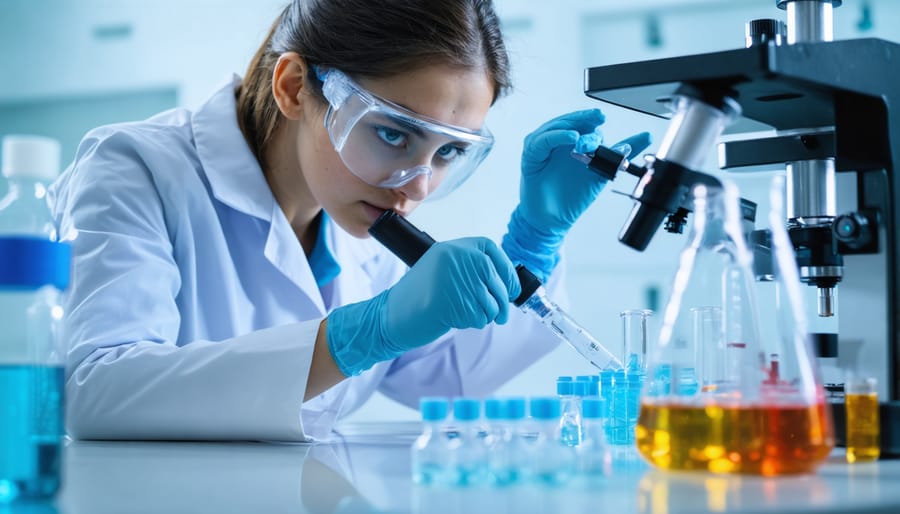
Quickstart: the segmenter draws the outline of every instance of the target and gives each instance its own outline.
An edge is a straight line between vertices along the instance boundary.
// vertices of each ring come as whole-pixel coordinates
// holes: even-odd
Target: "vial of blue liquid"
[[[481,416],[481,403],[478,399],[461,397],[453,399],[453,413],[454,423],[458,436],[450,440],[448,460],[455,485],[464,487],[479,484],[485,480],[487,471],[487,449],[480,435],[479,421]]]
[[[420,401],[420,409],[422,420],[423,430],[414,443],[411,450],[412,466],[412,478],[414,483],[422,485],[439,484],[446,481],[448,474],[446,467],[449,456],[448,438],[443,430],[449,413],[449,399],[438,397],[422,397]]]
[[[487,436],[485,440],[487,451],[487,474],[489,483],[496,487],[504,487],[513,485],[520,481],[527,465],[526,459],[528,448],[521,435],[521,424],[526,412],[525,398],[515,397],[506,399],[490,398],[485,400],[485,417],[488,423]]]
[[[557,380],[557,394],[559,398],[561,407],[561,413],[559,421],[560,438],[563,443],[569,446],[576,446],[579,442],[581,438],[581,430],[580,397],[575,394],[575,388],[577,384],[581,387],[580,383],[572,381],[570,377],[559,377]]]
[[[561,439],[560,429],[561,403],[559,398],[551,397],[532,397],[529,403],[530,414],[537,427],[537,436],[533,443],[530,454],[531,458],[529,469],[530,475],[535,482],[546,485],[557,486],[567,483],[571,478],[575,469],[575,457],[574,448],[564,443]]]
[[[55,495],[60,486],[63,427],[64,345],[61,336],[62,309],[59,296],[68,284],[71,253],[68,244],[59,242],[56,229],[47,202],[47,185],[59,172],[59,145],[51,139],[31,136],[7,136],[2,143],[2,173],[8,180],[8,192],[0,201],[0,344],[0,504],[21,500],[46,499]]]
[[[583,435],[582,442],[577,449],[578,455],[578,469],[582,476],[590,480],[606,476],[611,473],[612,455],[607,442],[603,419],[606,409],[605,401],[596,397],[586,397],[582,403]]]

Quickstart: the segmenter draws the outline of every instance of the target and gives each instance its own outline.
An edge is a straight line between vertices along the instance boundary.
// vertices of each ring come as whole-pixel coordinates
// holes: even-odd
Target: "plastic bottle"
[[[480,428],[478,422],[481,416],[481,404],[478,399],[461,397],[454,399],[453,404],[454,423],[458,432],[458,436],[449,442],[449,461],[453,469],[455,486],[469,486],[478,484],[484,481],[487,469],[486,450],[484,442],[479,436]]]
[[[561,403],[559,398],[547,397],[532,397],[529,406],[531,415],[537,426],[538,434],[532,446],[530,471],[534,481],[542,484],[555,486],[567,483],[572,476],[574,470],[575,458],[574,449],[563,442],[560,437],[560,431]]]
[[[611,455],[603,424],[603,417],[605,409],[605,403],[602,399],[588,397],[583,400],[582,405],[583,429],[583,439],[577,450],[578,456],[578,468],[581,475],[589,480],[605,476],[611,474]]]
[[[439,484],[445,481],[447,477],[446,465],[449,455],[448,439],[442,429],[447,419],[449,411],[449,403],[446,398],[436,397],[422,397],[420,401],[420,409],[423,425],[423,433],[416,439],[411,450],[413,483],[423,485]]]
[[[2,172],[9,182],[8,194],[0,200],[0,341],[0,503],[23,499],[49,498],[56,494],[61,482],[61,446],[63,431],[64,348],[60,332],[62,316],[58,293],[68,285],[71,251],[67,244],[58,242],[57,233],[46,199],[46,185],[57,175],[59,167],[59,144],[50,139],[30,136],[7,136],[2,143]]]
[[[570,377],[559,377],[557,381],[557,394],[559,397],[561,405],[561,415],[559,420],[560,426],[560,436],[563,443],[572,446],[576,446],[581,438],[581,426],[580,399],[574,393],[576,382],[572,381]]]

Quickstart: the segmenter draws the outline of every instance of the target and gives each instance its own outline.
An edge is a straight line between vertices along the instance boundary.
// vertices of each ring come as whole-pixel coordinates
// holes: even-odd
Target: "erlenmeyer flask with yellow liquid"
[[[643,391],[635,441],[641,454],[653,464],[663,469],[752,474],[767,476],[811,472],[826,459],[834,445],[832,423],[808,337],[798,274],[783,215],[783,178],[772,184],[766,244],[751,248],[742,230],[738,191],[731,182],[719,187],[699,185],[693,190],[695,219],[689,240],[681,256],[657,344],[648,357],[648,378]]]

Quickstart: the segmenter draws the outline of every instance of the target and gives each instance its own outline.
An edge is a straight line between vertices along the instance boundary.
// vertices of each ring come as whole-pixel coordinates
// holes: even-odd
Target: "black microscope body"
[[[840,5],[840,0],[776,0],[779,7],[788,9],[787,42],[776,20],[754,20],[748,27],[747,47],[734,50],[588,68],[585,72],[585,93],[592,98],[654,116],[673,120],[657,154],[648,164],[634,193],[635,205],[619,237],[623,243],[642,251],[662,224],[670,231],[680,231],[691,177],[716,144],[726,125],[728,135],[770,131],[761,137],[719,143],[719,164],[722,169],[787,166],[788,231],[796,252],[802,281],[819,289],[819,316],[827,317],[840,312],[838,334],[813,334],[820,357],[834,357],[848,344],[877,352],[866,372],[878,377],[880,386],[882,455],[900,456],[900,233],[900,44],[879,39],[827,40],[810,36],[799,18],[809,9],[818,14]],[[838,444],[844,443],[844,412],[841,400],[832,402]],[[835,212],[835,196],[856,204],[849,211]],[[835,172],[855,177],[836,188]],[[835,305],[834,288],[840,291],[840,305]]]

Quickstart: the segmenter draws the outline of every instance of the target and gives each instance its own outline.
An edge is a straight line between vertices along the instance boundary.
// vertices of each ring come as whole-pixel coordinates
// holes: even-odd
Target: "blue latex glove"
[[[357,375],[378,362],[394,358],[408,350],[430,343],[454,328],[482,328],[493,322],[503,325],[508,319],[510,302],[520,294],[521,288],[513,264],[494,242],[485,238],[464,238],[434,244],[397,284],[370,300],[335,309],[328,317],[326,334],[330,351],[339,369],[347,376]]]
[[[586,165],[571,157],[573,148],[582,153],[592,153],[603,142],[599,127],[606,119],[598,108],[565,114],[546,122],[525,138],[521,166],[520,203],[512,214],[507,233],[502,240],[502,247],[513,262],[523,264],[545,282],[559,260],[559,249],[568,230],[602,190],[606,180],[588,169]],[[650,134],[645,132],[630,137],[611,147],[628,157],[639,154],[650,145]]]

